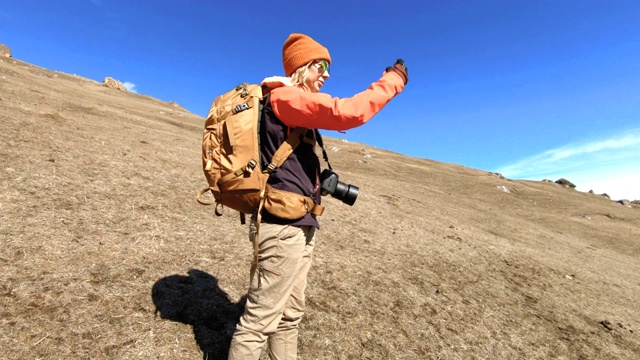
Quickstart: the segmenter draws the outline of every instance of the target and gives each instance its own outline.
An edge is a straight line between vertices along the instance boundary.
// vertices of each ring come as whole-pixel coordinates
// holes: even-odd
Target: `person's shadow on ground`
[[[232,336],[244,308],[246,297],[242,298],[237,304],[230,301],[227,293],[219,287],[217,278],[203,271],[192,269],[188,271],[188,276],[180,275],[170,275],[159,280],[152,286],[152,298],[156,308],[156,315],[160,314],[161,318],[192,325],[196,342],[204,354],[203,359],[226,359]]]

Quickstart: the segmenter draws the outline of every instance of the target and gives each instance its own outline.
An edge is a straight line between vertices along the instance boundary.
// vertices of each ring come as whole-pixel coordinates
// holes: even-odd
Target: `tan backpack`
[[[263,171],[260,162],[260,122],[262,91],[260,85],[250,85],[244,82],[234,89],[215,98],[208,114],[203,134],[202,151],[203,170],[209,186],[198,193],[197,200],[204,205],[216,204],[215,211],[216,215],[221,216],[224,205],[241,213],[241,222],[245,223],[245,214],[250,214],[256,211],[260,212],[263,206],[271,213],[284,219],[298,219],[310,212],[320,216],[325,208],[314,204],[313,199],[297,194],[271,188],[266,183],[270,174],[282,165],[300,142],[307,130],[306,128],[295,128],[274,155],[271,163]],[[215,201],[206,201],[202,196],[210,190]]]

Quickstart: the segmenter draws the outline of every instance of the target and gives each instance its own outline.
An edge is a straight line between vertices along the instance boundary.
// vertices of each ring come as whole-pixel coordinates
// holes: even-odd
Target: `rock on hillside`
[[[111,77],[105,77],[103,83],[106,87],[111,88],[118,90],[127,91],[126,87],[118,80]]]
[[[11,52],[10,48],[6,45],[4,44],[0,44],[0,56],[3,57],[11,57]]]

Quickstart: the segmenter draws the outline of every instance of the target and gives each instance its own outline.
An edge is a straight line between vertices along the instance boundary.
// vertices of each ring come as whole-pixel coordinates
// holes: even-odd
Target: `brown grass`
[[[222,358],[247,286],[251,249],[245,229],[230,210],[221,219],[195,201],[195,193],[206,184],[200,165],[201,118],[175,105],[145,96],[110,89],[87,79],[44,69],[6,57],[0,63],[0,235],[0,357],[4,359],[66,359],[197,358],[209,350],[211,359]],[[360,196],[352,208],[328,197],[309,283],[307,317],[303,320],[299,353],[302,359],[636,359],[640,357],[640,312],[636,303],[640,293],[640,214],[637,205],[626,207],[599,196],[577,192],[552,183],[506,180],[495,174],[455,165],[408,157],[364,145],[327,139],[332,164],[345,182],[360,186]]]

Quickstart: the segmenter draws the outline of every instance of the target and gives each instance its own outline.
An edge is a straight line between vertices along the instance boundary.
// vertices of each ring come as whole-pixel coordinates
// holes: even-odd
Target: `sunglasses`
[[[319,69],[317,70],[321,73],[319,74],[324,74],[325,72],[329,74],[330,70],[330,66],[327,60],[319,60],[318,62],[313,65]]]

